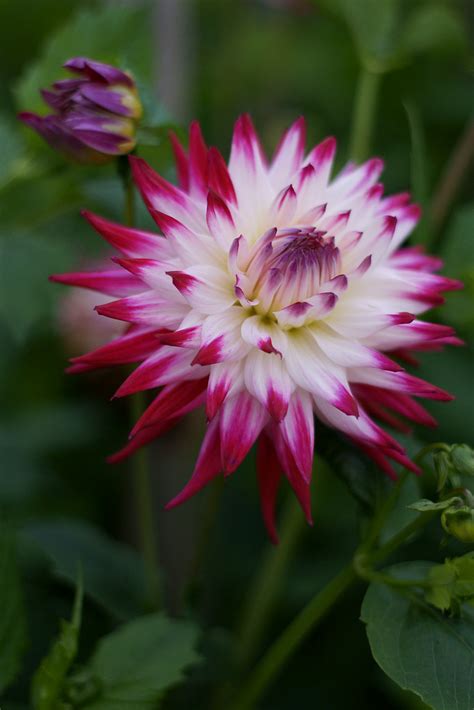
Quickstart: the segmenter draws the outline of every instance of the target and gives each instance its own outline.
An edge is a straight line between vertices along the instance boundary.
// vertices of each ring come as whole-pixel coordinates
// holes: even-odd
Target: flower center
[[[310,297],[318,293],[322,284],[337,275],[340,269],[340,253],[334,242],[334,238],[312,227],[273,230],[263,237],[250,264],[249,274],[254,273],[255,295],[259,300],[263,311],[279,309]]]

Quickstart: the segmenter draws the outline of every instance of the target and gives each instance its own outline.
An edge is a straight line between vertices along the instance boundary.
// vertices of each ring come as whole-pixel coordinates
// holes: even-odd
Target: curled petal
[[[312,402],[310,395],[306,392],[299,390],[292,395],[287,414],[280,424],[282,435],[292,455],[299,472],[307,484],[311,479],[313,459],[314,439],[314,418]]]
[[[221,456],[222,468],[225,474],[230,474],[238,467],[259,435],[266,421],[265,409],[252,396],[245,392],[241,392],[235,396],[227,399],[223,404],[220,416],[221,450]]]
[[[276,354],[254,350],[248,356],[245,363],[244,378],[246,389],[264,406],[275,421],[280,421],[286,416],[291,396],[295,386],[289,376],[283,360]]]

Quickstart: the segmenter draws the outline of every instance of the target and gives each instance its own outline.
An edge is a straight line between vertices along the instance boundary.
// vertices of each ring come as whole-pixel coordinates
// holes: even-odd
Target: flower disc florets
[[[61,282],[96,289],[119,299],[98,307],[99,314],[130,323],[129,331],[108,345],[74,360],[72,372],[127,362],[142,362],[117,391],[116,397],[154,388],[162,388],[134,428],[130,443],[112,459],[119,460],[173,426],[186,413],[204,403],[209,425],[191,481],[170,505],[182,502],[219,474],[232,474],[258,439],[257,467],[264,519],[274,539],[274,508],[279,481],[285,475],[310,520],[310,481],[313,461],[314,417],[346,434],[390,475],[395,476],[390,460],[418,471],[400,444],[377,424],[373,418],[404,430],[408,420],[431,426],[435,420],[413,397],[449,399],[449,394],[405,372],[400,362],[411,357],[409,351],[434,349],[459,342],[450,328],[417,319],[417,315],[442,302],[441,291],[460,287],[459,283],[434,274],[441,262],[413,247],[399,248],[419,219],[419,208],[411,204],[407,193],[384,198],[379,178],[383,162],[375,158],[360,166],[350,164],[330,180],[336,140],[328,138],[304,156],[304,122],[300,119],[286,132],[271,162],[267,162],[248,116],[237,120],[228,167],[216,148],[206,148],[198,124],[192,124],[188,153],[172,136],[180,188],[168,183],[140,159],[132,158],[133,177],[163,236],[118,225],[87,213],[90,223],[123,255],[115,260],[121,268],[105,272],[72,274],[54,277]]]

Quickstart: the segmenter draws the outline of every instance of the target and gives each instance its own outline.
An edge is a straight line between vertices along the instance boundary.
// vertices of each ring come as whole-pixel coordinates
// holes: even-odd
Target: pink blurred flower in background
[[[100,317],[95,308],[109,301],[109,297],[88,288],[73,288],[63,293],[58,303],[57,314],[57,320],[58,330],[67,351],[71,355],[75,355],[86,350],[94,349],[106,344],[113,339],[123,334],[127,326],[116,320]],[[110,263],[105,260],[88,265],[88,268],[103,272],[109,269]],[[87,271],[88,276],[94,271]]]
[[[404,429],[407,420],[433,427],[435,420],[414,398],[452,399],[446,392],[406,372],[400,363],[411,351],[439,349],[443,344],[459,344],[451,328],[419,319],[418,315],[443,302],[440,292],[461,287],[459,282],[435,274],[442,263],[416,247],[400,247],[419,220],[420,211],[407,193],[385,197],[379,179],[384,164],[377,157],[359,166],[349,163],[335,178],[330,177],[337,142],[330,137],[305,154],[305,125],[301,118],[284,135],[271,161],[267,161],[248,115],[236,122],[228,166],[216,148],[206,148],[198,123],[191,126],[188,152],[173,138],[180,188],[168,183],[139,158],[131,158],[134,179],[163,236],[119,225],[86,213],[92,225],[120,254],[121,271],[57,275],[53,280],[92,288],[118,298],[97,308],[99,313],[132,326],[123,336],[73,361],[72,372],[131,362],[141,363],[116,392],[117,398],[153,388],[162,388],[131,432],[131,440],[112,460],[120,460],[171,427],[190,410],[205,404],[209,424],[192,478],[168,507],[181,503],[221,473],[230,476],[258,440],[257,470],[264,519],[272,539],[276,539],[274,511],[278,487],[283,476],[289,481],[310,521],[310,491],[316,418],[344,433],[394,478],[393,461],[418,472],[403,447],[374,420]]]
[[[103,163],[111,160],[118,155],[126,154],[133,150],[136,140],[135,136],[137,123],[143,112],[133,78],[127,73],[112,66],[89,59],[79,57],[68,60],[63,66],[76,76],[55,82],[52,87],[41,91],[44,101],[54,110],[53,114],[42,116],[28,112],[19,113],[19,119],[31,127],[53,148],[63,153],[68,157],[80,163]]]

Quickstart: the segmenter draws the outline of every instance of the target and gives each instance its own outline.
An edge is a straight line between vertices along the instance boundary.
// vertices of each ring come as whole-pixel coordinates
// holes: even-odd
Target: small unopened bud
[[[76,58],[68,60],[63,66],[76,76],[55,82],[52,87],[41,91],[44,100],[53,109],[54,113],[44,116],[26,112],[20,113],[18,117],[46,140],[51,147],[65,154],[70,158],[80,163],[102,163],[110,161],[116,156],[128,153],[135,148],[137,123],[142,115],[142,107],[133,78],[127,73],[115,67],[85,58]]]
[[[465,444],[460,445],[454,445],[451,450],[451,457],[452,463],[457,472],[463,475],[474,475],[474,450]]]
[[[446,532],[462,542],[467,543],[474,543],[474,509],[467,506],[458,508],[455,507],[444,510],[442,514],[441,520],[443,527]]]

